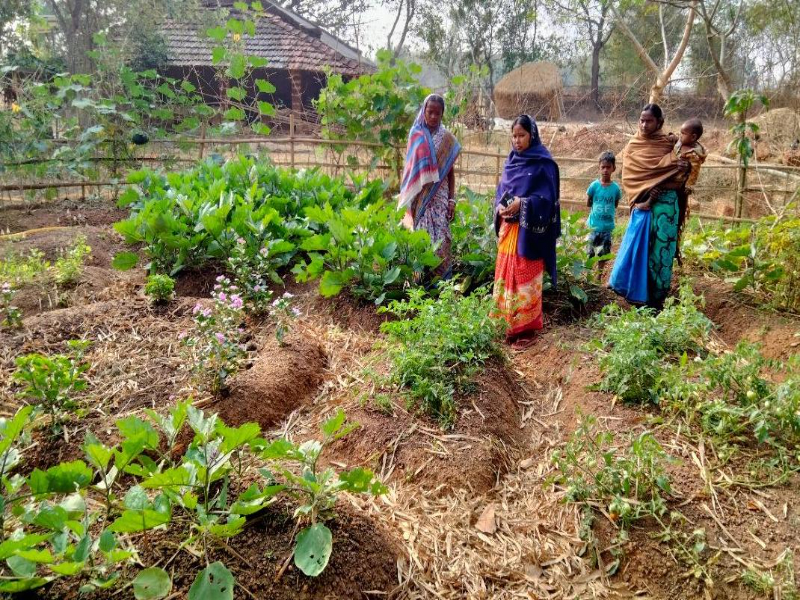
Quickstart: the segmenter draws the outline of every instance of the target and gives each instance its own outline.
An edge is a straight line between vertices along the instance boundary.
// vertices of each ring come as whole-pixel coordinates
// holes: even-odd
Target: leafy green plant
[[[599,284],[600,272],[595,267],[599,262],[612,259],[614,254],[589,257],[586,248],[586,240],[589,233],[584,214],[578,212],[562,212],[562,232],[558,242],[557,253],[557,275],[560,281],[559,286],[564,286],[572,302],[581,305],[586,304],[589,300],[589,295]],[[545,285],[545,289],[549,289],[551,285],[549,278]]]
[[[392,366],[391,381],[400,386],[412,404],[418,404],[422,411],[436,419],[445,427],[453,426],[457,416],[456,394],[469,387],[474,376],[488,359],[502,355],[499,339],[504,331],[505,323],[493,315],[494,304],[491,295],[482,289],[469,296],[460,295],[452,283],[440,285],[438,298],[428,297],[422,289],[411,290],[407,301],[394,301],[378,310],[399,316],[399,320],[384,323],[381,327],[393,343],[387,347]]]
[[[63,424],[78,405],[72,397],[74,393],[85,389],[86,382],[82,375],[89,369],[89,364],[81,362],[85,350],[89,342],[74,340],[69,342],[70,349],[74,352],[72,356],[59,355],[47,356],[36,353],[16,358],[16,370],[12,377],[22,385],[17,395],[24,401],[32,404],[51,417],[51,429],[54,434],[59,433]]]
[[[39,249],[31,249],[27,256],[12,254],[8,255],[5,259],[0,261],[0,280],[7,282],[13,287],[19,286],[32,281],[39,275],[47,270],[50,266],[49,262],[44,260],[44,255]]]
[[[3,317],[0,321],[0,327],[16,328],[22,326],[22,313],[20,309],[13,305],[13,299],[16,291],[7,281],[0,286],[0,317]]]
[[[743,193],[746,183],[747,168],[750,160],[754,153],[754,146],[751,138],[755,138],[759,131],[759,126],[754,122],[747,120],[748,112],[759,102],[766,110],[769,105],[769,100],[765,95],[757,93],[750,89],[744,89],[733,92],[728,99],[723,110],[724,116],[735,119],[731,129],[733,138],[728,147],[729,150],[733,149],[738,157],[740,166],[735,209],[735,217],[742,217],[743,201]]]
[[[370,470],[359,468],[338,473],[331,467],[323,469],[318,464],[320,456],[326,447],[353,431],[359,425],[346,422],[346,416],[340,408],[336,414],[321,425],[322,441],[312,440],[296,445],[286,439],[279,439],[267,445],[260,456],[270,462],[270,469],[261,469],[271,488],[280,480],[279,486],[300,504],[294,512],[299,524],[307,525],[298,533],[293,555],[295,565],[306,575],[316,577],[326,568],[332,551],[332,533],[323,521],[332,518],[337,498],[341,492],[361,493],[380,495],[387,491]],[[285,463],[295,463],[298,468],[297,472],[286,467]]]
[[[286,291],[282,296],[274,300],[271,306],[270,317],[274,321],[276,329],[275,334],[279,345],[284,345],[285,337],[289,330],[291,321],[301,315],[300,309],[291,306],[291,299],[293,295]]]
[[[84,236],[78,236],[69,250],[63,251],[53,266],[55,282],[59,285],[65,286],[75,284],[83,272],[84,261],[91,255],[91,249]]]
[[[668,361],[674,360],[686,353],[702,353],[713,323],[696,307],[699,301],[688,286],[683,286],[677,301],[673,298],[668,299],[664,309],[658,313],[646,308],[623,310],[617,304],[607,305],[595,321],[596,325],[604,332],[602,338],[590,345],[600,356],[599,364],[604,376],[597,388],[616,394],[625,401],[639,402],[648,401],[658,403],[660,395],[659,381],[664,375]]]
[[[148,276],[145,286],[145,294],[150,298],[153,303],[165,303],[172,299],[174,295],[174,289],[175,283],[173,279],[167,275],[159,274],[153,274]]]
[[[563,449],[554,453],[552,460],[558,471],[552,478],[553,482],[565,489],[567,502],[600,503],[607,511],[611,519],[626,528],[634,521],[650,516],[661,517],[667,510],[666,498],[671,494],[670,483],[665,468],[671,459],[651,433],[631,434],[620,444],[616,443],[614,434],[609,431],[597,431],[597,419],[592,416],[585,416]]]
[[[280,239],[268,240],[259,248],[248,247],[247,243],[243,238],[239,238],[227,262],[229,271],[236,285],[240,289],[247,308],[257,313],[262,313],[268,310],[273,294],[267,285],[271,284],[284,285],[278,271],[287,266],[296,252],[294,244]]]
[[[331,204],[304,209],[312,228],[319,233],[305,239],[299,246],[308,253],[308,261],[302,260],[292,269],[299,282],[320,278],[320,293],[324,296],[335,296],[346,288],[355,296],[381,304],[387,299],[396,299],[403,296],[408,285],[420,277],[425,269],[438,265],[440,260],[435,254],[426,231],[410,231],[400,224],[400,214],[392,207],[388,207],[382,202],[376,202],[363,208],[347,207],[337,211]]]
[[[465,293],[493,281],[497,251],[497,243],[493,225],[493,196],[486,194],[479,194],[464,188],[463,195],[457,202],[455,220],[451,223],[452,237],[453,271],[462,277],[461,288]]]
[[[408,132],[428,91],[418,83],[417,77],[421,71],[420,66],[399,61],[388,50],[380,50],[377,54],[377,71],[346,81],[338,74],[327,72],[326,83],[315,103],[316,110],[320,114],[323,138],[334,140],[358,140],[376,143],[380,145],[369,149],[373,154],[373,167],[381,160],[390,166],[390,175],[393,188],[399,186]],[[358,154],[351,154],[346,158],[349,163],[358,162]],[[337,150],[342,154],[347,147],[344,143]]]

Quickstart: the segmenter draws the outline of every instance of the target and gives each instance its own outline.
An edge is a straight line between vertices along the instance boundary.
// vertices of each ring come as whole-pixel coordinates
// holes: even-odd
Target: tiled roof
[[[330,66],[334,72],[351,76],[357,76],[372,70],[371,65],[366,61],[353,59],[344,55],[307,32],[275,14],[267,14],[256,22],[256,36],[243,35],[246,53],[264,58],[269,61],[268,68],[317,72],[321,72],[324,66]],[[175,21],[166,21],[160,28],[167,46],[168,64],[176,66],[212,66],[212,52],[215,42],[198,31],[194,25]]]

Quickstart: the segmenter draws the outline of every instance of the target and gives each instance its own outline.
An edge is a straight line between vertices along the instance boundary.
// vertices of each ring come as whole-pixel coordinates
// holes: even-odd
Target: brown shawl
[[[673,151],[674,145],[665,134],[659,131],[648,137],[644,137],[639,130],[630,140],[623,151],[622,185],[625,193],[632,205],[645,200],[644,195],[658,185],[668,180],[678,173],[677,164],[678,158]]]

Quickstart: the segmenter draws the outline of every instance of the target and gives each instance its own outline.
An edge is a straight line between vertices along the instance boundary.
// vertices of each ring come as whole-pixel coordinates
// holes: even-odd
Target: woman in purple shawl
[[[512,124],[512,149],[506,161],[495,199],[495,230],[499,237],[495,276],[494,296],[498,310],[508,323],[507,340],[519,348],[529,344],[535,331],[543,327],[542,299],[543,275],[546,270],[554,287],[556,283],[556,242],[561,232],[559,195],[560,191],[559,170],[549,151],[542,145],[535,121],[529,115],[521,115]]]

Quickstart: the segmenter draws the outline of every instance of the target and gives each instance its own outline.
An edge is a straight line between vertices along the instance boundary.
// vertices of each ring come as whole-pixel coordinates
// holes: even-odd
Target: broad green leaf
[[[327,437],[331,437],[341,429],[345,422],[346,418],[345,412],[340,407],[334,416],[324,422],[321,427],[322,433]]]
[[[214,40],[221,41],[225,39],[227,32],[225,28],[221,27],[214,27],[216,28],[211,28],[206,31],[207,35]]]
[[[34,408],[32,405],[27,405],[17,411],[12,419],[5,422],[5,427],[2,433],[3,437],[0,440],[0,456],[3,456],[12,445],[28,423],[29,417]]]
[[[85,562],[89,555],[91,548],[91,538],[86,534],[80,541],[75,548],[74,552],[72,557],[75,562]]]
[[[34,563],[48,564],[53,562],[54,558],[49,549],[33,549],[29,550],[21,550],[16,555]]]
[[[124,498],[123,505],[124,503],[125,508],[132,510],[142,510],[151,506],[149,499],[144,489],[139,485],[135,485],[129,489]]]
[[[345,484],[343,489],[355,493],[369,493],[375,495],[385,494],[388,490],[374,476],[373,472],[367,469],[357,468],[347,472],[340,473],[339,480]]]
[[[332,535],[329,529],[320,522],[303,530],[298,534],[294,554],[294,563],[306,576],[315,577],[322,573],[328,563],[332,549]]]
[[[235,107],[230,107],[224,114],[224,119],[231,121],[240,121],[245,119],[245,113],[242,109]]]
[[[38,568],[36,563],[18,555],[9,557],[6,561],[6,563],[16,577],[25,578],[33,577],[36,573]]]
[[[171,468],[156,474],[142,482],[141,486],[146,489],[150,489],[168,487],[166,488],[182,487],[192,485],[195,480],[194,474],[184,466],[175,468]]]
[[[36,545],[48,539],[49,535],[33,534],[29,534],[18,540],[6,540],[0,544],[0,560],[4,560],[22,550],[26,550],[34,548]]]
[[[200,571],[190,589],[188,596],[189,600],[232,600],[235,582],[232,573],[227,569],[223,563],[217,561]]]
[[[139,258],[137,254],[133,252],[120,252],[115,255],[111,263],[113,268],[120,271],[126,271],[135,267],[138,262]]]
[[[254,423],[246,423],[237,428],[229,427],[220,422],[217,426],[218,433],[222,436],[223,440],[221,447],[221,452],[228,453],[245,445],[256,438],[260,435],[260,428],[258,424]]]
[[[124,419],[117,420],[116,425],[123,437],[129,440],[143,440],[145,448],[156,450],[158,449],[160,438],[158,432],[153,428],[151,424],[135,416],[131,416]]]
[[[243,54],[233,54],[230,58],[230,63],[227,72],[228,76],[234,79],[240,79],[245,76],[246,68],[246,60]]]
[[[275,116],[275,108],[271,103],[263,101],[258,101],[258,108],[261,115],[271,116]]]
[[[49,565],[50,570],[57,574],[65,576],[75,576],[83,570],[85,563],[72,561],[73,562],[65,562],[57,564]]]
[[[216,65],[226,59],[227,53],[225,47],[221,46],[217,46],[212,49],[212,63]]]
[[[243,516],[232,520],[228,523],[211,525],[208,532],[217,537],[225,538],[237,536],[241,532],[246,520]]]
[[[99,548],[102,552],[107,553],[112,551],[116,546],[116,538],[113,532],[108,530],[104,530],[99,539]]]
[[[18,580],[6,580],[0,581],[0,593],[17,593],[38,588],[52,581],[53,577],[34,577]]]
[[[254,69],[266,67],[268,64],[268,59],[259,56],[251,55],[248,58],[250,66]]]
[[[170,522],[171,516],[154,510],[146,509],[141,511],[125,510],[120,517],[115,520],[108,528],[108,530],[117,533],[129,533],[141,531],[153,528]]]
[[[63,530],[68,519],[68,514],[66,510],[59,506],[44,506],[33,519],[33,523],[38,526],[53,531],[59,531]]]
[[[256,79],[255,81],[256,85],[261,93],[265,93],[270,94],[275,93],[276,89],[274,85],[268,81],[263,79]]]
[[[133,582],[134,597],[138,600],[157,600],[166,597],[170,592],[172,588],[172,583],[168,574],[165,570],[157,567],[151,567],[140,571]]]
[[[227,88],[226,93],[227,97],[236,101],[241,101],[245,99],[246,95],[246,90],[237,86]]]
[[[355,274],[349,269],[342,272],[336,271],[325,271],[320,282],[319,290],[322,296],[327,297],[337,296],[341,291],[352,279]]]
[[[302,459],[302,455],[300,454],[296,445],[284,438],[279,438],[266,446],[262,452],[261,457],[267,460],[290,459],[298,460]]]
[[[29,487],[34,495],[50,493],[70,493],[88,486],[93,478],[93,471],[82,461],[79,460],[60,464],[50,468],[45,472],[38,469],[34,470],[28,480]]]

